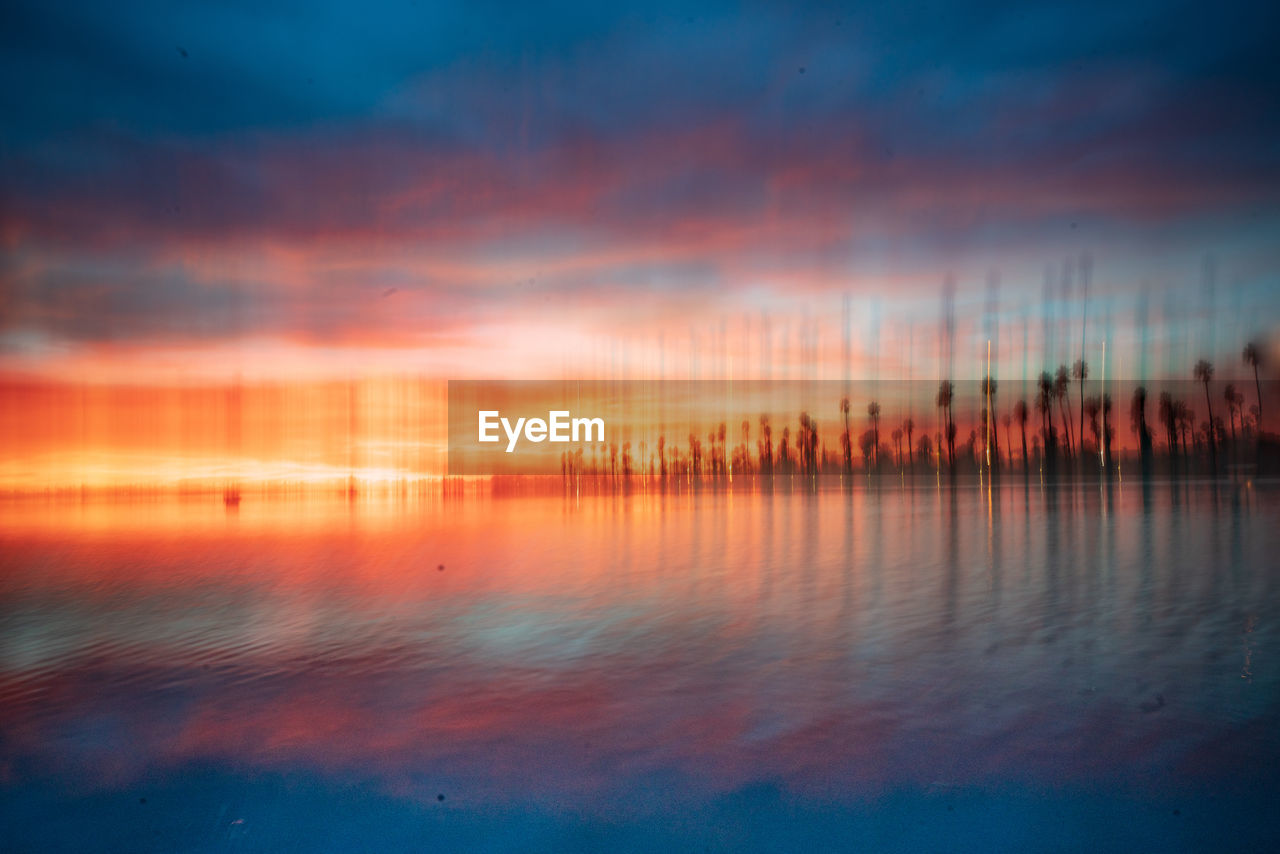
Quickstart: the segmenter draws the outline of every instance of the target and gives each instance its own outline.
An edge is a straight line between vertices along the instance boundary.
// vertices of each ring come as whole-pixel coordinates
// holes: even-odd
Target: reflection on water
[[[1115,484],[1051,488],[1008,486],[838,492],[492,498],[401,503],[323,501],[75,503],[7,502],[0,525],[0,829],[20,848],[273,850],[284,838],[335,851],[435,843],[460,849],[805,848],[955,849],[1150,845],[1208,846],[1227,828],[1248,847],[1280,838],[1266,805],[1280,797],[1279,492],[1243,484]]]

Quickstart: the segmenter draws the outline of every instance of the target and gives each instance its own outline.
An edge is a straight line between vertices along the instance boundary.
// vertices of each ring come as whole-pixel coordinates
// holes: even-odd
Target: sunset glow
[[[0,9],[0,851],[37,854],[142,852],[912,854],[1280,851],[1280,171],[1280,4],[1273,0],[860,0],[620,2],[476,0],[7,0]]]

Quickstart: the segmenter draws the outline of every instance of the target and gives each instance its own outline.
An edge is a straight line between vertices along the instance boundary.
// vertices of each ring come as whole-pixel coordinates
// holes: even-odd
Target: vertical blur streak
[[[936,464],[973,430],[997,469],[1015,418],[1034,455],[1037,444],[1079,459],[1090,435],[1109,436],[1123,392],[1109,383],[1145,382],[1153,404],[1165,383],[1192,382],[1195,365],[1206,364],[1209,379],[1195,396],[1176,390],[1177,416],[1189,424],[1177,446],[1195,445],[1200,429],[1211,452],[1227,437],[1273,431],[1262,389],[1280,359],[1279,340],[1264,316],[1238,312],[1230,325],[1221,326],[1217,309],[1218,261],[1206,255],[1190,288],[1163,287],[1162,305],[1153,307],[1146,283],[1131,297],[1106,278],[1095,279],[1093,256],[1082,252],[1045,267],[1038,305],[1018,279],[991,268],[983,284],[962,283],[950,272],[943,277],[936,310],[917,294],[905,306],[865,292],[819,293],[788,308],[763,304],[749,312],[690,313],[675,322],[582,341],[535,340],[537,349],[560,348],[561,379],[838,380],[851,387],[863,381],[912,380],[940,391],[940,384],[982,381],[992,384],[974,424],[962,410],[973,403],[958,397],[955,411],[937,395],[899,394],[891,384],[850,403],[858,414],[875,404],[872,457],[882,456],[874,439],[883,417],[898,456],[895,428],[929,440],[922,454]],[[240,365],[212,370],[197,358],[166,380],[120,379],[118,373],[0,374],[0,490],[154,487],[235,488],[248,481],[292,486],[406,482],[444,474],[447,437],[446,379],[438,372],[371,374],[354,350],[343,373],[294,376],[245,344],[244,365],[262,357],[273,369],[243,381]],[[497,363],[477,358],[461,375],[541,379],[532,352]],[[937,341],[917,347],[913,328],[937,310]],[[837,399],[802,401],[809,414],[822,420],[834,416]],[[1110,361],[1135,368],[1131,377],[1100,367],[1104,348]],[[1001,304],[1005,286],[1024,295],[1016,307]],[[1121,423],[1115,439],[1121,447],[1139,444]],[[1037,392],[1045,375],[1053,386],[1041,401]],[[1027,433],[1018,403],[1032,409]]]
[[[274,484],[280,488],[343,484],[354,478],[364,482],[390,484],[441,472],[445,439],[445,383],[407,378],[322,382],[143,387],[11,382],[0,385],[0,438],[5,452],[0,464],[0,483],[5,488],[117,488],[156,487],[233,488],[243,481]]]

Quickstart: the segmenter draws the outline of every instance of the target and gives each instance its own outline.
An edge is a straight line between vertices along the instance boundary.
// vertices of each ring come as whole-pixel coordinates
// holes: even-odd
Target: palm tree
[[[1071,407],[1069,399],[1069,384],[1070,378],[1066,365],[1060,365],[1056,374],[1054,384],[1054,392],[1059,404],[1059,412],[1063,422],[1068,458],[1073,454],[1073,437],[1070,429],[1071,423]]]
[[[1262,412],[1260,382],[1258,377],[1260,365],[1262,361],[1261,346],[1257,341],[1250,341],[1244,348],[1242,352],[1243,361],[1252,367],[1255,375],[1255,382],[1257,397],[1258,419],[1258,432],[1261,433],[1261,416]]]
[[[1077,359],[1074,364],[1072,370],[1073,377],[1077,379],[1079,384],[1079,396],[1082,403],[1084,399],[1083,388],[1085,379],[1088,377],[1088,367],[1087,362],[1082,359]],[[1080,425],[1078,435],[1080,443],[1083,441],[1085,413],[1082,406],[1080,421]]]
[[[954,391],[954,387],[950,380],[945,380],[940,383],[936,398],[936,407],[944,409],[949,464],[954,470],[954,426],[951,420],[951,410]]]
[[[726,450],[727,444],[727,430],[725,422],[721,422],[717,428],[716,437],[719,449],[717,463],[720,476],[727,474],[727,454]]]
[[[1141,457],[1144,463],[1149,462],[1152,450],[1152,437],[1146,422],[1146,414],[1147,392],[1144,386],[1138,386],[1134,390],[1131,401],[1130,412],[1131,424],[1139,439]]]
[[[914,428],[914,424],[912,419],[909,417],[903,421],[903,430],[905,431],[909,456],[909,465],[912,472],[914,468],[914,451],[912,443],[912,436]]]
[[[1187,454],[1188,436],[1193,432],[1195,415],[1193,410],[1183,401],[1178,401],[1176,407],[1177,423],[1181,433],[1182,448],[1184,456]]]
[[[1082,420],[1087,412],[1091,431],[1095,439],[1095,445],[1101,451],[1101,429],[1098,418],[1101,411],[1102,405],[1100,398],[1095,396],[1083,400],[1082,406]]]
[[[1039,379],[1036,407],[1042,418],[1042,426],[1044,453],[1046,459],[1052,460],[1056,452],[1056,439],[1052,419],[1052,407],[1055,396],[1055,384],[1054,377],[1047,371],[1043,371]]]
[[[807,452],[811,475],[817,473],[818,450],[820,441],[819,437],[818,424],[816,419],[809,418],[806,413],[805,417],[808,422],[808,443]]]
[[[994,400],[997,389],[997,381],[988,375],[983,379],[981,388],[984,402],[984,409],[990,409],[987,419],[991,429],[989,439],[991,443],[990,451],[997,467],[999,463],[998,434],[994,413]]]
[[[897,465],[900,470],[901,468],[901,440],[903,436],[903,432],[900,428],[896,428],[892,431],[891,436],[895,444],[897,459]]]
[[[872,457],[874,450],[875,441],[874,430],[868,429],[859,437],[859,446],[864,458],[864,465],[869,472],[872,465]]]
[[[1208,414],[1208,439],[1211,455],[1216,456],[1216,446],[1214,424],[1214,420],[1208,386],[1214,375],[1214,367],[1210,362],[1201,358],[1194,367],[1194,375],[1197,381],[1201,381],[1204,385]]]
[[[797,449],[803,474],[812,475],[816,473],[816,452],[818,443],[817,432],[817,422],[810,417],[807,412],[802,412],[800,416],[800,427],[797,437]]]
[[[921,453],[922,457],[927,461],[932,451],[932,442],[926,431],[918,441],[915,451]]]
[[[878,471],[880,464],[878,451],[879,449],[878,422],[881,410],[880,403],[873,401],[868,404],[867,410],[868,414],[872,421],[872,426],[874,441],[874,461]]]
[[[848,397],[844,396],[841,400],[840,405],[840,410],[843,416],[844,422],[844,432],[841,438],[846,472],[851,474],[852,470],[852,438],[850,433],[849,422],[850,402]]]
[[[768,415],[761,415],[759,418],[761,438],[758,442],[758,465],[762,474],[773,474],[773,461],[772,432]]]
[[[1022,445],[1022,455],[1025,471],[1028,465],[1028,460],[1026,436],[1026,424],[1028,420],[1028,408],[1025,400],[1018,400],[1014,407],[1014,417],[1020,425]]]

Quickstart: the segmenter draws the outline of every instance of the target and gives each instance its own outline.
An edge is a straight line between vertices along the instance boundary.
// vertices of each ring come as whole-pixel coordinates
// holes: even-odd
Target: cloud
[[[809,296],[941,280],[948,273],[1008,265],[1036,275],[1006,278],[1009,290],[1035,295],[1043,262],[1089,248],[1137,284],[1151,270],[1231,243],[1230,264],[1250,268],[1254,282],[1278,277],[1266,259],[1280,191],[1274,63],[1268,60],[1269,5],[1241,4],[1214,16],[1154,5],[1100,4],[1085,10],[991,3],[979,12],[874,4],[851,11],[705,6],[609,10],[577,3],[538,12],[439,6],[416,11],[370,3],[349,14],[323,8],[301,20],[287,4],[251,18],[237,7],[73,6],[59,23],[37,6],[6,8],[0,78],[9,115],[0,149],[0,246],[4,247],[2,329],[14,341],[34,333],[74,342],[180,342],[270,336],[315,344],[422,345],[429,337],[522,321],[565,330],[649,322],[656,326],[732,309],[770,293],[800,305]]]

